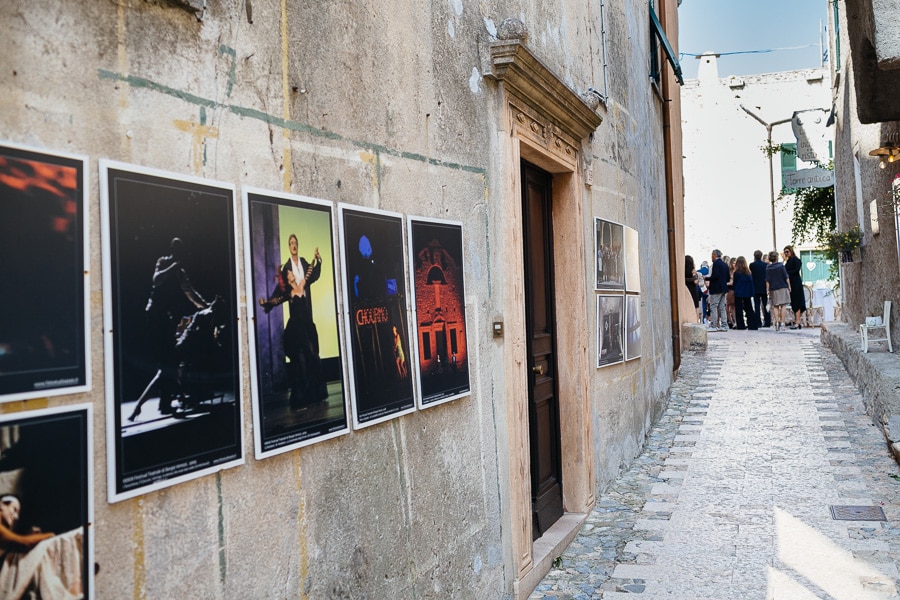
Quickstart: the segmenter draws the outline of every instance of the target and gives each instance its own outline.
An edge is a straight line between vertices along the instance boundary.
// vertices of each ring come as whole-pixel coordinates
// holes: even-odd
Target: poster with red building
[[[456,222],[409,217],[410,263],[415,321],[415,344],[419,407],[423,408],[432,406],[468,395],[470,391],[462,250],[462,224]]]

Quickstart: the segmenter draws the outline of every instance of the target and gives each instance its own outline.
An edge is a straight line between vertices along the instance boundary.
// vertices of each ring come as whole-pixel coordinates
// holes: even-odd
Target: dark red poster
[[[409,218],[410,253],[410,271],[414,295],[416,347],[415,363],[418,375],[420,407],[432,406],[467,395],[470,391],[468,359],[469,353],[466,325],[462,227],[461,223],[417,218]]]

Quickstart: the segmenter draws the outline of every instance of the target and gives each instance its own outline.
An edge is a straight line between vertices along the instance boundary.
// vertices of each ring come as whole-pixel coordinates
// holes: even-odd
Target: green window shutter
[[[780,145],[782,150],[780,153],[782,180],[782,188],[786,190],[784,175],[786,171],[796,171],[797,167],[796,165],[797,161],[796,151],[797,143],[785,143]]]
[[[796,154],[797,150],[797,143],[785,143],[781,145],[782,152],[780,152],[782,172],[788,170],[796,171],[797,167],[796,166],[797,158]]]

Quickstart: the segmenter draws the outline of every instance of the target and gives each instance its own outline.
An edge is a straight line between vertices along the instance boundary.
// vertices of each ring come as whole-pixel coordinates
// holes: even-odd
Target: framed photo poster
[[[640,293],[641,289],[640,282],[640,258],[638,232],[630,227],[624,227],[625,269],[625,290],[628,292]]]
[[[87,188],[86,157],[38,151],[12,145],[0,145],[0,277],[4,290],[0,295],[0,402],[81,392],[90,390],[89,339],[87,329],[89,321],[88,248],[86,199]]]
[[[624,358],[623,331],[623,323],[625,306],[624,302],[625,298],[623,294],[607,295],[597,295],[597,367],[604,367],[623,362]]]
[[[640,295],[632,294],[627,294],[625,298],[625,360],[628,361],[641,357],[641,324]]]
[[[595,289],[603,291],[625,290],[624,230],[621,224],[595,218],[595,258],[596,274]]]
[[[417,372],[419,407],[426,408],[470,394],[464,282],[462,224],[456,222],[410,217],[408,221],[409,231],[410,267],[415,323],[415,365]]]
[[[345,303],[354,428],[362,428],[413,412],[415,408],[412,373],[407,359],[409,355],[408,298],[406,287],[402,214],[339,204],[339,214]]]
[[[250,344],[256,458],[262,458],[345,434],[349,427],[338,313],[333,204],[322,200],[244,188],[243,193],[245,256],[247,282],[248,309],[251,313]]]
[[[5,528],[28,541],[22,545],[4,543],[2,567],[0,571],[0,592],[3,598],[94,598],[92,467],[92,407],[88,403],[57,408],[11,413],[0,416],[0,437],[3,441],[3,451],[0,457],[0,520]]]
[[[109,502],[115,502],[243,463],[234,189],[231,185],[103,160],[99,161],[103,236],[105,357],[106,363],[108,476]]]

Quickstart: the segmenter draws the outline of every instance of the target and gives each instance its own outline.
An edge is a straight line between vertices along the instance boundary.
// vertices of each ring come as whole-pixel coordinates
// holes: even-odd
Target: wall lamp
[[[900,160],[900,148],[897,147],[891,144],[887,144],[869,152],[869,156],[875,156],[880,158],[880,168],[884,170],[886,163],[891,163]]]

